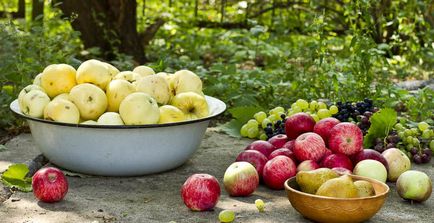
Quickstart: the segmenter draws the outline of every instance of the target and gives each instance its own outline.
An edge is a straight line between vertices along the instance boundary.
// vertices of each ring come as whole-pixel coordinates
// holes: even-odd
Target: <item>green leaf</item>
[[[370,148],[375,138],[382,138],[386,137],[389,133],[390,129],[397,123],[397,114],[395,110],[388,108],[384,108],[386,109],[382,109],[374,114],[372,116],[370,119],[371,125],[369,129],[368,128],[368,132],[364,138],[364,147],[366,148]]]
[[[224,124],[218,126],[217,128],[230,136],[234,137],[239,138],[241,137],[240,132],[241,126],[242,128],[243,123],[238,120],[234,119],[230,120],[232,121],[227,122]]]
[[[250,119],[252,119],[254,114],[258,112],[263,110],[263,108],[254,106],[239,106],[241,107],[236,107],[229,109],[228,110],[232,117],[237,120],[241,123],[245,123]]]
[[[2,183],[6,186],[10,187],[14,187],[24,192],[28,192],[32,191],[32,188],[31,183],[32,179],[30,177],[26,177],[26,175],[29,171],[28,167],[24,164],[13,164],[8,167],[8,169],[2,174],[1,179]]]

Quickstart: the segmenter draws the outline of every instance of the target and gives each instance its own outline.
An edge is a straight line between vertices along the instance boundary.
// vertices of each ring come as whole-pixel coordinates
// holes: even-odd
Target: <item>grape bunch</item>
[[[336,102],[336,105],[339,110],[340,111],[332,116],[336,118],[342,122],[354,121],[363,118],[359,116],[364,116],[368,118],[374,113],[378,111],[379,109],[373,105],[373,100],[371,99],[366,98],[362,101],[358,102]],[[367,122],[362,122],[365,123]]]
[[[376,138],[374,141],[375,144],[373,149],[381,153],[388,149],[393,148],[397,148],[399,143],[401,139],[398,135],[397,131],[395,130],[393,130],[389,132],[389,134],[385,139],[381,138]]]
[[[413,161],[413,162],[417,164],[430,162],[432,155],[434,151],[434,131],[430,127],[428,123],[424,122],[419,122],[416,126],[408,124],[397,123],[394,127],[396,130],[399,138],[401,139],[397,146],[401,150],[407,154]]]
[[[272,137],[278,134],[285,134],[285,124],[286,118],[300,112],[304,112],[310,115],[316,122],[320,120],[331,116],[339,112],[338,106],[333,105],[328,108],[324,102],[314,100],[310,102],[303,99],[299,99],[293,103],[289,109],[285,110],[285,108],[280,106],[274,108],[268,111],[268,115],[264,110],[254,114],[253,118],[243,125],[240,131],[241,136],[246,137],[253,138],[251,139],[258,138],[263,140],[267,140]]]

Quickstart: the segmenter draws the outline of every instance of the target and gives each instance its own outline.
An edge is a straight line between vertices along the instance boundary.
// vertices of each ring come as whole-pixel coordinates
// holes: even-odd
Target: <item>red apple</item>
[[[225,189],[230,196],[248,196],[255,191],[259,184],[259,176],[254,166],[247,162],[242,161],[240,162],[236,162],[231,164],[227,169],[224,175],[223,182]]]
[[[315,124],[315,120],[309,115],[305,113],[300,112],[289,117],[285,122],[285,127],[286,135],[287,135],[289,139],[294,139],[296,138],[303,133],[308,132],[312,132]]]
[[[276,148],[282,148],[284,144],[288,141],[288,137],[284,134],[279,134],[274,136],[269,139],[268,138],[268,143],[269,142]]]
[[[322,138],[318,134],[314,133],[304,133],[298,137],[297,138],[295,142],[294,150],[293,151],[298,161],[311,160],[318,162],[324,155],[325,154],[327,149],[326,150],[325,144]]]
[[[339,174],[343,175],[344,174],[350,175],[353,174],[352,171],[342,167],[335,167],[331,169],[333,170]]]
[[[363,134],[359,127],[352,123],[347,122],[343,122],[336,125],[331,129],[330,134],[328,140],[329,149],[336,153],[341,153],[350,156],[355,154],[363,150],[362,146],[363,144]]]
[[[295,139],[288,141],[282,146],[282,148],[286,148],[290,150],[291,151],[293,151],[294,146],[295,142]]]
[[[51,203],[59,201],[63,199],[66,194],[68,190],[68,183],[66,178],[62,171],[56,168],[52,167],[47,167],[39,170],[33,175],[32,180],[32,186],[35,197],[44,202]]]
[[[326,150],[323,157],[321,158],[319,163],[321,163],[322,160],[328,156],[334,153],[330,150],[328,149],[326,149]]]
[[[246,147],[246,150],[255,150],[260,152],[267,157],[268,157],[270,153],[274,151],[276,148],[270,143],[266,141],[262,140],[256,140]]]
[[[248,162],[253,165],[256,169],[257,173],[258,173],[259,177],[262,177],[262,172],[265,165],[268,160],[266,156],[261,153],[255,150],[246,150],[242,152],[237,156],[236,161],[243,161]]]
[[[315,161],[311,160],[306,160],[304,161],[299,164],[298,164],[297,168],[297,172],[302,171],[307,171],[314,170],[320,168],[320,167]]]
[[[263,173],[263,178],[264,182],[269,188],[278,190],[284,188],[284,182],[291,177],[295,176],[296,172],[296,166],[293,160],[288,157],[284,156],[277,156],[267,162],[264,168]]]
[[[213,209],[217,203],[221,192],[219,184],[216,178],[208,174],[192,174],[185,182],[181,188],[181,195],[185,205],[190,209],[194,211],[204,211]]]
[[[353,164],[355,165],[359,162],[366,159],[371,159],[376,160],[382,163],[385,167],[388,172],[388,168],[389,169],[387,161],[383,156],[382,154],[375,150],[371,149],[363,149],[363,150],[357,153],[353,156],[352,157]]]
[[[337,119],[332,117],[330,117],[321,120],[315,124],[313,131],[314,132],[321,136],[326,144],[327,144],[329,135],[330,135],[330,130],[336,125],[340,123],[341,122]]]
[[[324,158],[321,163],[322,167],[330,168],[331,169],[335,167],[342,167],[346,169],[351,170],[353,169],[353,165],[351,161],[346,155],[338,153],[334,154],[332,154]]]
[[[268,160],[272,159],[277,156],[279,155],[283,155],[288,157],[292,159],[294,162],[295,163],[297,162],[294,154],[292,151],[286,148],[281,148],[279,149],[278,149],[274,151],[269,155]]]

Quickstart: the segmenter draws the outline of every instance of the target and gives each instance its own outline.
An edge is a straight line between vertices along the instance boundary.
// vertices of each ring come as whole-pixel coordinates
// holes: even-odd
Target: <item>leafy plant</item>
[[[26,176],[29,171],[28,167],[24,164],[13,164],[8,167],[8,168],[1,176],[1,181],[5,186],[10,187],[16,188],[24,192],[28,192],[32,191],[32,184],[31,186],[32,178],[30,177],[26,177]]]

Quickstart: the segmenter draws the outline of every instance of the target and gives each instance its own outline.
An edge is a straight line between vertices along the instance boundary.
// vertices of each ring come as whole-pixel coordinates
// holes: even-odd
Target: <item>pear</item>
[[[296,178],[297,183],[300,187],[300,189],[304,192],[312,194],[315,194],[322,184],[327,181],[331,179],[336,178],[339,176],[336,172],[328,168],[320,168],[315,170],[307,171],[301,171],[297,173]]]
[[[357,180],[359,181],[355,181],[354,184],[356,187],[358,191],[358,196],[361,197],[365,197],[374,196],[375,194],[375,190],[373,186],[370,182],[363,180]]]
[[[317,189],[316,195],[329,197],[342,198],[357,198],[358,196],[358,190],[351,178],[351,177],[347,175],[343,175],[343,176],[337,178],[331,179],[322,184],[318,190]]]

